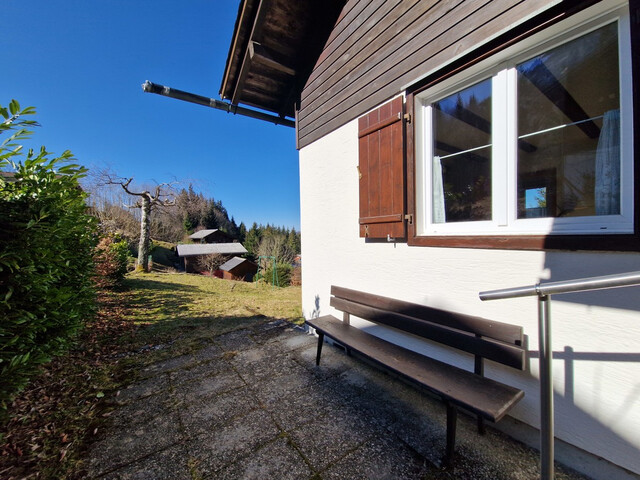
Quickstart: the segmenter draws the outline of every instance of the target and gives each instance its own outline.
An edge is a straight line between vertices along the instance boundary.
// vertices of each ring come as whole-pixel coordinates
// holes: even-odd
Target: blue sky
[[[145,80],[218,99],[220,86],[238,8],[239,0],[62,0],[1,0],[0,7],[3,28],[0,50],[2,69],[0,76],[0,104],[7,105],[14,97],[23,106],[36,106],[41,127],[36,129],[34,142],[57,154],[70,149],[80,163],[90,168],[109,167],[119,175],[134,178],[139,184],[177,180],[221,201],[238,224],[242,221],[249,226],[254,222],[299,228],[299,199],[298,162],[294,129],[143,92],[140,86]]]

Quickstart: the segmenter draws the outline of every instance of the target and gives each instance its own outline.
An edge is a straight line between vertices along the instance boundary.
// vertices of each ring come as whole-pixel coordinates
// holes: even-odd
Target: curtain
[[[598,142],[596,153],[595,182],[595,193],[596,215],[613,215],[620,214],[620,113],[618,109],[605,112],[603,120],[603,125]]]
[[[433,216],[432,223],[446,223],[444,191],[441,160],[439,156],[433,156],[432,179],[432,212]]]

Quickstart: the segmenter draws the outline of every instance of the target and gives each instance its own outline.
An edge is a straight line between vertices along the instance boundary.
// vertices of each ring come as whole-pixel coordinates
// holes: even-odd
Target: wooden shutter
[[[406,238],[405,213],[405,181],[403,123],[403,97],[398,97],[359,119],[359,163],[360,237],[375,238],[389,238],[402,239]]]

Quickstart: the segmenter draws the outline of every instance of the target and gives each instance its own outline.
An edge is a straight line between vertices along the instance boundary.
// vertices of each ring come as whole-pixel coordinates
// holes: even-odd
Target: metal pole
[[[540,405],[541,413],[540,436],[541,466],[541,480],[554,480],[554,414],[552,360],[553,355],[551,334],[550,295],[539,295],[538,300],[539,334],[539,359],[540,381]]]
[[[143,91],[181,100],[221,110],[230,113],[247,116],[279,125],[295,128],[295,121],[243,107],[242,107],[211,98],[153,83],[147,80],[142,86]]]

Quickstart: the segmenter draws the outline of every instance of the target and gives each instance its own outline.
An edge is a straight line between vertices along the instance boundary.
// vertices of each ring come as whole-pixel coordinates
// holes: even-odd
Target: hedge
[[[36,112],[31,108],[20,110],[18,102],[12,101],[8,109],[0,107],[0,114],[5,118],[0,127],[0,134],[13,133],[0,144],[0,277],[0,412],[6,409],[12,397],[27,384],[29,378],[38,371],[38,367],[66,349],[71,339],[95,308],[94,286],[91,280],[93,270],[92,255],[96,240],[96,221],[86,211],[85,194],[78,184],[86,169],[70,163],[72,157],[69,151],[54,159],[43,147],[37,154],[30,150],[26,155],[22,155],[20,147],[13,143],[31,134],[23,128],[36,122],[21,119]]]

